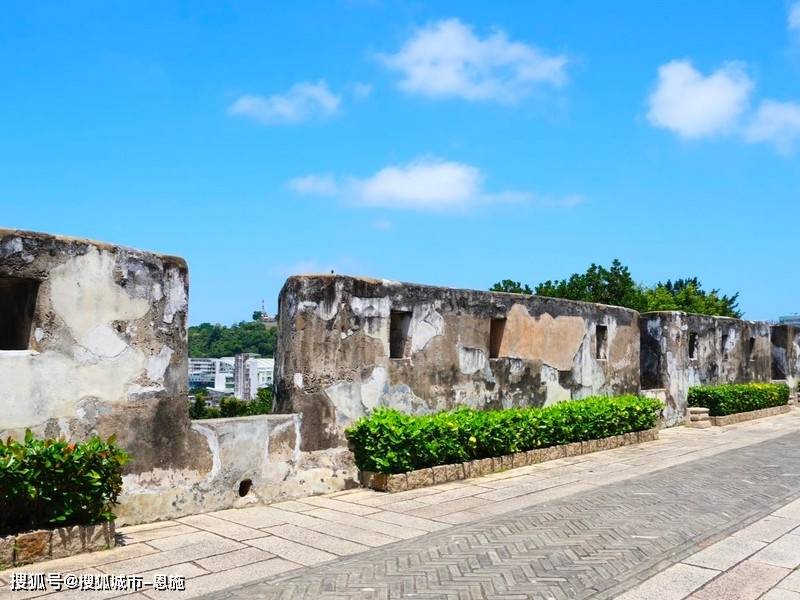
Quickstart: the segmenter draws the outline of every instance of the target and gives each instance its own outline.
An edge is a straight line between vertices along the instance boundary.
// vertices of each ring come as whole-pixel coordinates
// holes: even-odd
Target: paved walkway
[[[725,598],[724,589],[744,590],[739,581],[754,577],[763,582],[755,596],[729,596],[755,598],[777,584],[766,598],[795,598],[790,570],[800,564],[800,537],[790,533],[800,522],[800,467],[795,467],[795,450],[800,444],[800,410],[779,417],[708,430],[677,428],[663,431],[658,442],[544,463],[471,480],[394,494],[357,490],[271,505],[224,511],[167,522],[124,528],[120,532],[125,545],[116,549],[28,566],[16,571],[92,574],[139,574],[148,582],[155,573],[186,576],[186,592],[157,592],[147,589],[128,598],[195,597],[209,594],[219,598],[613,598],[685,598]],[[48,592],[9,592],[10,571],[0,572],[0,599],[42,596]],[[74,595],[114,597],[114,592],[58,592],[58,600]],[[774,512],[763,524],[742,528]]]

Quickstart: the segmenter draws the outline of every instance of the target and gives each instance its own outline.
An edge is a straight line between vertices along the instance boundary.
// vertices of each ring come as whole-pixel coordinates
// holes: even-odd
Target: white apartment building
[[[189,388],[203,387],[212,389],[215,391],[234,394],[234,357],[224,357],[222,358],[189,358],[188,380]]]

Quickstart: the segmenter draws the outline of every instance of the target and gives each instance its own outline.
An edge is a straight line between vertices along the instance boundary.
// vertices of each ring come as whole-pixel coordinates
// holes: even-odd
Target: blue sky
[[[404,2],[352,0],[336,2],[46,2],[5,4],[0,33],[0,226],[88,237],[185,257],[190,265],[190,320],[229,323],[247,318],[263,299],[273,312],[281,283],[293,272],[331,270],[425,283],[482,289],[505,277],[535,283],[620,258],[642,283],[697,274],[707,287],[739,292],[746,317],[767,319],[800,310],[799,241],[800,217],[800,5],[789,2]]]

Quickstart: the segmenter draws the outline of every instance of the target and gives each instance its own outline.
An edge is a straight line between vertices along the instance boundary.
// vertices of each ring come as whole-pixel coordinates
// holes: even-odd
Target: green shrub
[[[208,419],[224,417],[234,417],[270,414],[272,407],[272,391],[268,388],[260,388],[257,397],[249,402],[232,397],[221,398],[219,408],[208,407],[205,393],[195,394],[194,400],[189,406],[189,414],[191,419]]]
[[[112,509],[122,488],[121,468],[129,459],[128,454],[117,446],[114,435],[105,441],[96,437],[77,443],[51,439],[37,439],[28,430],[22,442],[10,439],[0,442],[0,535],[21,532],[36,528],[95,523],[113,520],[115,516]]]
[[[346,432],[359,470],[398,474],[420,468],[497,456],[549,446],[606,437],[652,428],[656,424],[661,404],[656,400],[629,395],[617,397],[595,397],[552,405],[545,408],[522,408],[482,411],[465,408],[422,416],[411,416],[392,409],[380,408],[352,424]]]
[[[790,392],[789,387],[784,384],[758,383],[749,383],[745,384],[730,384],[710,386],[698,386],[690,388],[688,394],[688,406],[708,408],[710,416],[720,416],[784,405],[788,403]]]

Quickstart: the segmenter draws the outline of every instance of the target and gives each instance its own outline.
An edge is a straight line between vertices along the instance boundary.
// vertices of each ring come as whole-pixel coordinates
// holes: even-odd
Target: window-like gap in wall
[[[26,278],[0,277],[0,350],[27,350],[29,346],[32,325],[39,285],[37,280]]]
[[[608,355],[607,348],[608,327],[604,325],[596,325],[595,336],[595,358],[599,360],[606,360]]]
[[[747,344],[747,360],[750,361],[754,360],[754,355],[756,339],[755,337],[750,337]]]
[[[729,334],[723,333],[721,337],[720,350],[720,354],[723,360],[728,358],[727,347],[729,338]]]
[[[697,359],[697,332],[689,332],[689,359]]]
[[[407,354],[408,338],[412,313],[400,311],[392,311],[390,315],[390,358],[405,358]]]
[[[491,319],[490,328],[489,353],[489,358],[498,358],[499,356],[506,324],[506,318],[498,318],[496,319]]]

